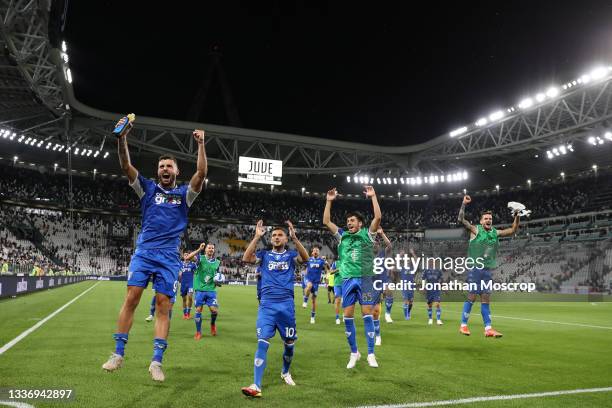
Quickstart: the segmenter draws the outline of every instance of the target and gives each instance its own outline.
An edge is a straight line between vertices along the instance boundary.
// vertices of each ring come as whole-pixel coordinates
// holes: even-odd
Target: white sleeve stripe
[[[137,174],[137,176],[134,181],[133,183],[129,183],[129,186],[133,189],[140,199],[144,196],[145,193],[139,179],[139,174]]]
[[[191,206],[200,193],[192,190],[191,185],[189,185],[187,191],[186,195],[187,205],[188,207],[192,207]]]

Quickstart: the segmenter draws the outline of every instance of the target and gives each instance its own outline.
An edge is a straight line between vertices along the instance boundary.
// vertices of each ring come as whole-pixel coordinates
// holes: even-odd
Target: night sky
[[[106,110],[184,120],[211,65],[210,51],[215,45],[222,53],[221,62],[243,127],[376,144],[403,145],[426,141],[498,109],[514,105],[523,97],[575,78],[598,63],[612,63],[612,1],[542,1],[432,2],[425,8],[409,2],[356,6],[354,2],[258,2],[207,1],[199,8],[179,2],[163,2],[164,7],[145,2],[105,1],[72,1],[69,5],[65,35],[76,95],[83,103]],[[225,110],[219,82],[215,76],[198,120],[207,123],[231,125]]]

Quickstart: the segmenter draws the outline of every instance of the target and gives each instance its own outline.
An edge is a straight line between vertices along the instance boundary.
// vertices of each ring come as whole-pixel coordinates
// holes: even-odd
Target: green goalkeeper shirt
[[[366,226],[365,227],[354,233],[342,230],[338,230],[337,236],[340,241],[338,248],[340,275],[342,279],[357,278],[364,276],[373,276],[373,267],[374,251],[373,247],[375,234],[371,234]]]
[[[216,287],[214,281],[214,277],[218,270],[220,265],[220,260],[215,258],[211,259],[206,258],[206,256],[200,255],[199,263],[194,273],[193,287],[194,291],[216,291]]]

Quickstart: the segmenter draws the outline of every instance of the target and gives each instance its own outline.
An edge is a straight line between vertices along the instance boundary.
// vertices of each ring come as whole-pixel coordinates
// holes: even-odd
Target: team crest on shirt
[[[165,204],[163,203],[174,205],[181,205],[182,201],[182,196],[179,194],[169,194],[161,192],[157,192],[155,196],[155,203],[159,205],[160,204]]]

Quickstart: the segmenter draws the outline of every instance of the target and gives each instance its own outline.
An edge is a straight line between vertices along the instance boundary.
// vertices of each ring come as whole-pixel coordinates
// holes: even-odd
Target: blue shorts
[[[189,282],[184,282],[186,283],[181,282],[181,296],[184,297],[188,295],[188,294],[192,294],[194,292],[193,285],[193,281]]]
[[[217,291],[195,291],[195,307],[199,307],[205,305],[209,307],[218,307],[217,298]]]
[[[468,294],[476,294],[478,295],[487,294],[491,293],[489,289],[485,287],[485,283],[492,283],[492,275],[490,270],[486,269],[480,269],[474,268],[468,272],[467,279],[467,283],[476,285],[476,290],[470,290]]]
[[[381,291],[374,289],[374,276],[366,276],[368,277],[354,278],[348,278],[343,281],[342,290],[343,297],[342,306],[344,308],[351,306],[358,302],[361,305],[373,305],[380,303]]]
[[[153,283],[153,289],[158,293],[162,293],[170,297],[175,296],[178,285],[178,274],[182,266],[178,251],[173,249],[137,249],[131,259],[128,271],[127,286],[147,287],[149,281],[152,279]]]
[[[304,280],[304,289],[309,283],[312,284],[311,291],[312,295],[317,296],[320,280],[319,281],[306,277]]]
[[[340,285],[336,286],[334,286],[334,296],[337,298],[342,298],[342,286]]]
[[[412,301],[414,297],[414,290],[402,290],[402,297],[404,301]]]
[[[426,291],[426,295],[427,303],[440,302],[441,296],[441,292],[438,290],[433,290],[429,291]]]
[[[258,312],[256,327],[258,339],[269,339],[273,337],[278,329],[279,334],[283,340],[293,340],[297,339],[295,316],[295,305],[293,299],[280,300],[263,299],[260,304]]]

